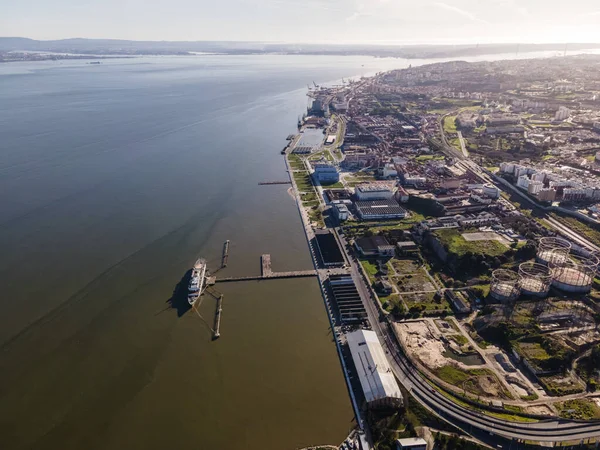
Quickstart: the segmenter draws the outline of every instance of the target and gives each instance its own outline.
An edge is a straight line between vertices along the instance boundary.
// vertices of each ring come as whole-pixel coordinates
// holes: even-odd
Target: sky
[[[600,0],[307,0],[0,0],[0,36],[15,36],[46,40],[77,37],[92,38],[112,38],[138,40],[218,40],[317,43],[371,44],[474,43],[525,42],[529,43],[600,42]]]

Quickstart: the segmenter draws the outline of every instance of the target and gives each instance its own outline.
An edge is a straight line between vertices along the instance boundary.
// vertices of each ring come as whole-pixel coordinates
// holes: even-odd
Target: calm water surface
[[[216,269],[224,239],[232,240],[227,275],[258,274],[261,253],[271,253],[275,270],[308,269],[311,264],[297,210],[285,186],[258,186],[257,182],[286,178],[280,151],[307,104],[305,84],[322,83],[408,65],[404,60],[344,57],[264,56],[206,56],[190,58],[149,58],[105,61],[97,66],[82,61],[2,64],[0,70],[0,449],[233,449],[292,449],[315,443],[339,444],[353,424],[352,411],[316,280],[273,281],[222,285],[225,296],[220,340],[213,342],[205,320],[212,323],[215,302],[207,296],[196,315],[169,304],[190,264],[201,254]]]
[[[224,239],[231,239],[230,263],[224,275],[259,274],[259,254],[271,253],[275,270],[308,269],[311,263],[296,207],[285,186],[258,186],[259,181],[283,179],[286,175],[280,151],[307,104],[305,84],[331,81],[378,68],[384,60],[310,57],[214,57],[113,60],[92,66],[80,61],[0,65],[0,286],[0,449],[111,448],[291,449],[314,443],[340,443],[354,423],[352,411],[317,283],[312,279],[231,284],[218,287],[225,295],[221,340],[214,341],[204,320],[213,323],[215,301],[207,296],[200,309],[201,316],[173,307],[168,302],[189,267],[200,254],[216,269]]]

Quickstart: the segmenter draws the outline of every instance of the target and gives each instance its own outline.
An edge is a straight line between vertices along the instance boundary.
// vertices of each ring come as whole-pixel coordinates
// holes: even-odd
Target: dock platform
[[[244,281],[251,281],[273,279],[300,278],[307,277],[313,277],[317,276],[316,270],[277,272],[272,271],[271,264],[271,254],[263,254],[261,257],[261,275],[252,276],[230,277],[224,277],[220,278],[214,277],[210,277],[207,281],[208,285],[214,285],[214,283]]]
[[[261,274],[263,277],[267,277],[271,275],[271,273],[272,275],[270,254],[263,254],[261,257]]]

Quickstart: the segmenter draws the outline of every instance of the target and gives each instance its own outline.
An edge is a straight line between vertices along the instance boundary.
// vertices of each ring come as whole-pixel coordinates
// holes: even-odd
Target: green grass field
[[[585,420],[600,419],[600,409],[594,400],[584,399],[576,399],[554,404],[559,412],[560,417],[571,419],[578,419]]]
[[[301,172],[297,173],[294,173],[293,176],[296,182],[299,191],[304,192],[311,192],[314,190],[311,179],[307,172]]]
[[[534,342],[518,342],[517,344],[521,354],[527,358],[527,359],[540,361],[550,359],[551,357],[543,347],[540,343]]]
[[[360,262],[369,277],[372,283],[373,282],[378,271],[377,266],[373,263],[369,261],[365,260],[364,260]]]
[[[462,370],[452,365],[448,365],[436,369],[433,371],[436,376],[444,381],[461,389],[464,387],[465,391],[478,395],[489,395],[491,391],[495,391],[496,396],[503,398],[511,398],[510,394],[502,386],[494,373],[487,369],[480,369]],[[485,380],[485,388],[482,386]]]
[[[448,230],[439,230],[435,231],[435,234],[445,248],[447,248],[449,252],[455,254],[459,257],[462,257],[469,252],[476,255],[479,254],[493,257],[501,255],[507,252],[510,249],[503,244],[495,240],[467,241],[464,239],[460,232],[454,229],[450,229]]]
[[[456,116],[451,115],[446,117],[445,117],[443,121],[443,127],[445,132],[448,133],[455,133],[457,132],[456,123],[455,125],[456,117]]]

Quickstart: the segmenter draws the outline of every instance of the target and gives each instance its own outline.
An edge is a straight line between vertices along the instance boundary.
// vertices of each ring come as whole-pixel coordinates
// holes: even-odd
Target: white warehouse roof
[[[355,189],[358,191],[365,192],[391,192],[391,188],[389,185],[385,185],[372,183],[373,184],[363,184],[357,185]]]
[[[367,330],[359,330],[354,332],[347,334],[347,340],[365,397],[368,403],[385,398],[402,398],[401,392],[387,361],[384,351],[379,341],[375,332]]]

